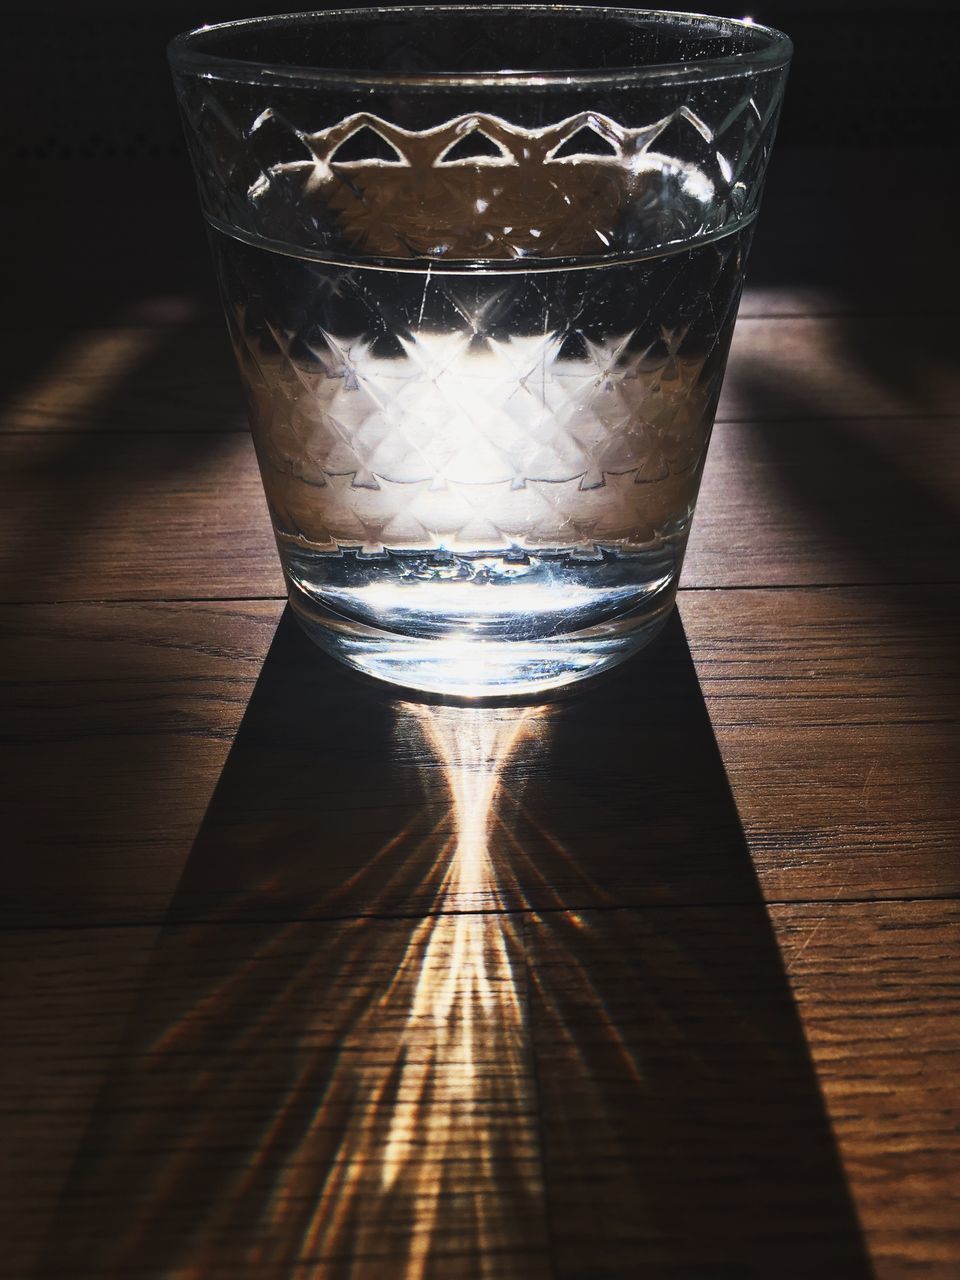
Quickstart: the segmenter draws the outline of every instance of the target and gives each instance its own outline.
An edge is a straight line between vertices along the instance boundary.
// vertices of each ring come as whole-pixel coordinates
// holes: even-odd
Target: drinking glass
[[[247,398],[254,442],[293,612],[318,645],[356,668],[404,687],[470,697],[528,694],[576,681],[624,660],[654,636],[673,607],[791,53],[788,37],[749,21],[626,9],[510,5],[334,11],[255,19],[202,28],[173,40],[170,58],[230,333]]]

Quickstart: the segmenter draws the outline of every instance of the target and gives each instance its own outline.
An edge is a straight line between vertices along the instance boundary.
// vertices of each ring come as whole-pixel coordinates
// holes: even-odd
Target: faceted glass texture
[[[375,675],[423,690],[472,695],[534,692],[581,678],[622,660],[656,633],[672,606],[719,392],[790,52],[786,37],[742,22],[627,10],[486,6],[482,9],[394,9],[293,16],[203,29],[173,43],[171,60],[291,603],[310,635],[336,656]]]

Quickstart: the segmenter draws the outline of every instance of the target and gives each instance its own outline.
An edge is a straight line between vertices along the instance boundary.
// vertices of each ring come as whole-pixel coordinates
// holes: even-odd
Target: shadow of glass
[[[606,682],[551,706],[470,707],[398,701],[318,656],[285,615],[186,868],[115,1064],[70,1178],[42,1275],[80,1280],[83,1276],[442,1277],[809,1276],[814,1269],[854,1279],[871,1275],[805,1042],[678,618],[642,659]]]

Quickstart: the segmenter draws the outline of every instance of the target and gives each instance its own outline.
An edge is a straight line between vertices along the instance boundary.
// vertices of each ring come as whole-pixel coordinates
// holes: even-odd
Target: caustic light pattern
[[[710,245],[637,263],[566,272],[535,272],[479,277],[350,269],[269,255],[273,278],[297,277],[293,309],[267,298],[257,251],[232,241],[221,248],[234,342],[245,377],[267,495],[278,530],[331,553],[347,545],[373,555],[393,548],[444,551],[571,550],[590,555],[598,542],[642,547],[686,524],[693,505],[739,292],[741,235],[735,234]]]

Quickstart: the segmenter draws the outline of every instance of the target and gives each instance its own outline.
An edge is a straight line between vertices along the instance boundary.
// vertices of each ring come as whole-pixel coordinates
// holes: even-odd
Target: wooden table
[[[960,1272],[958,734],[957,543],[960,395],[953,310],[958,286],[949,210],[913,209],[902,242],[858,212],[871,173],[909,174],[911,156],[779,156],[743,305],[674,625],[642,659],[573,698],[540,708],[469,709],[397,700],[321,658],[290,624],[253,456],[191,206],[145,196],[108,224],[94,206],[89,237],[51,238],[40,214],[24,216],[39,245],[5,305],[0,488],[5,857],[2,914],[5,1156],[3,1276],[290,1280],[401,1277],[621,1280],[630,1277],[956,1277]],[[148,233],[157,253],[132,253]]]

